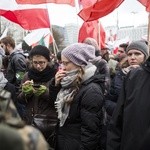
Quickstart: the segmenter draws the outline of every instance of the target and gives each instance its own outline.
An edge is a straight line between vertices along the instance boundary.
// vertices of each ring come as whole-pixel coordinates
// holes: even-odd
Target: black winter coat
[[[4,88],[5,90],[11,93],[11,97],[14,103],[16,104],[17,100],[16,99],[16,90],[14,85],[8,82],[7,82],[6,86]]]
[[[19,88],[22,78],[26,71],[27,67],[27,66],[26,62],[25,57],[21,51],[17,50],[15,51],[9,56],[9,60],[8,65],[6,72],[6,77],[8,81],[16,86],[16,92],[18,92]]]
[[[62,127],[58,127],[57,129],[57,133],[56,150],[101,150],[101,147],[99,146],[100,142],[101,134],[101,127],[103,119],[102,110],[103,105],[104,101],[103,93],[104,87],[104,83],[105,81],[103,76],[103,78],[98,73],[98,76],[95,76],[84,82],[80,88],[71,105],[69,114],[65,123]],[[51,90],[52,86],[50,86]]]
[[[149,92],[150,86],[150,57],[145,64],[141,67],[133,70],[128,74],[123,84],[123,88],[118,100],[117,106],[112,119],[108,133],[107,150],[138,150],[141,144],[142,139],[144,135],[148,132],[150,123],[150,116],[149,118],[150,112],[150,90]]]
[[[47,89],[42,95],[38,96],[37,97],[34,93],[29,95],[26,95],[22,92],[20,93],[18,97],[17,97],[19,102],[25,105],[25,116],[23,116],[23,119],[27,124],[32,125],[36,127],[42,132],[44,136],[51,145],[51,139],[49,138],[53,131],[54,131],[56,123],[57,123],[57,114],[54,106],[54,102],[51,98],[50,100],[49,89],[49,82],[54,76],[56,72],[57,71],[53,68],[47,67],[43,72],[39,72],[32,68],[26,73],[22,82],[23,83],[28,80],[33,80],[34,82],[34,84],[44,85],[48,88]]]
[[[105,107],[108,115],[111,116],[112,116],[113,113],[115,108],[116,108],[117,101],[122,87],[123,81],[126,76],[127,75],[123,73],[122,69],[121,69],[119,70],[118,70],[115,76],[112,80],[110,89],[106,96],[105,97]]]

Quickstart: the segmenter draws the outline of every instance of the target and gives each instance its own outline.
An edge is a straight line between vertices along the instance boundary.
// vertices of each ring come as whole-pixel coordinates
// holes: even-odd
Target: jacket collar
[[[150,55],[149,57],[143,65],[142,64],[143,69],[149,72],[150,72]]]

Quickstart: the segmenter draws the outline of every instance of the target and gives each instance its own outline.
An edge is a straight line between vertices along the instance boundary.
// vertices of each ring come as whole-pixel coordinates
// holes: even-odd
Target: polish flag
[[[75,0],[17,0],[15,1],[19,4],[37,4],[50,3],[62,4],[66,4],[70,5],[74,7],[75,5]]]
[[[32,30],[42,28],[50,28],[50,24],[47,7],[46,8],[46,4],[34,5],[28,5],[30,4],[25,5],[21,4],[17,4],[16,0],[1,0],[0,3],[0,16],[2,16],[13,22],[18,24],[23,28],[27,30]]]
[[[150,12],[150,0],[138,0],[140,3],[146,7],[146,11],[149,12]]]
[[[98,0],[79,0],[79,4],[80,8],[86,8],[94,5],[97,1]]]
[[[96,20],[107,15],[117,8],[118,6],[119,8],[120,4],[125,0],[97,0],[96,3],[91,6],[84,8],[78,13],[79,17],[80,17],[85,21],[91,21]]]

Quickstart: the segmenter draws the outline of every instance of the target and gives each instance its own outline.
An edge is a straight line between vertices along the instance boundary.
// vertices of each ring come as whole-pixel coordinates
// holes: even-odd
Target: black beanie
[[[137,41],[134,41],[129,44],[126,51],[127,53],[129,50],[133,50],[133,49],[141,51],[145,56],[147,59],[149,55],[148,45],[145,45],[147,44],[143,41],[139,41],[141,40]]]
[[[47,47],[40,45],[35,46],[32,50],[31,50],[29,54],[29,58],[31,58],[36,55],[40,55],[44,57],[49,61],[50,61],[50,51]]]

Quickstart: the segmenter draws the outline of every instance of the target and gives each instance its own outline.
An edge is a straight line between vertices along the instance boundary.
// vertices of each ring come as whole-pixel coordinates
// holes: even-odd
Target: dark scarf
[[[52,79],[50,78],[53,78],[56,72],[55,69],[52,68],[48,66],[42,71],[41,72],[33,68],[29,69],[28,74],[29,79],[34,81],[35,82],[48,82],[48,81]]]

